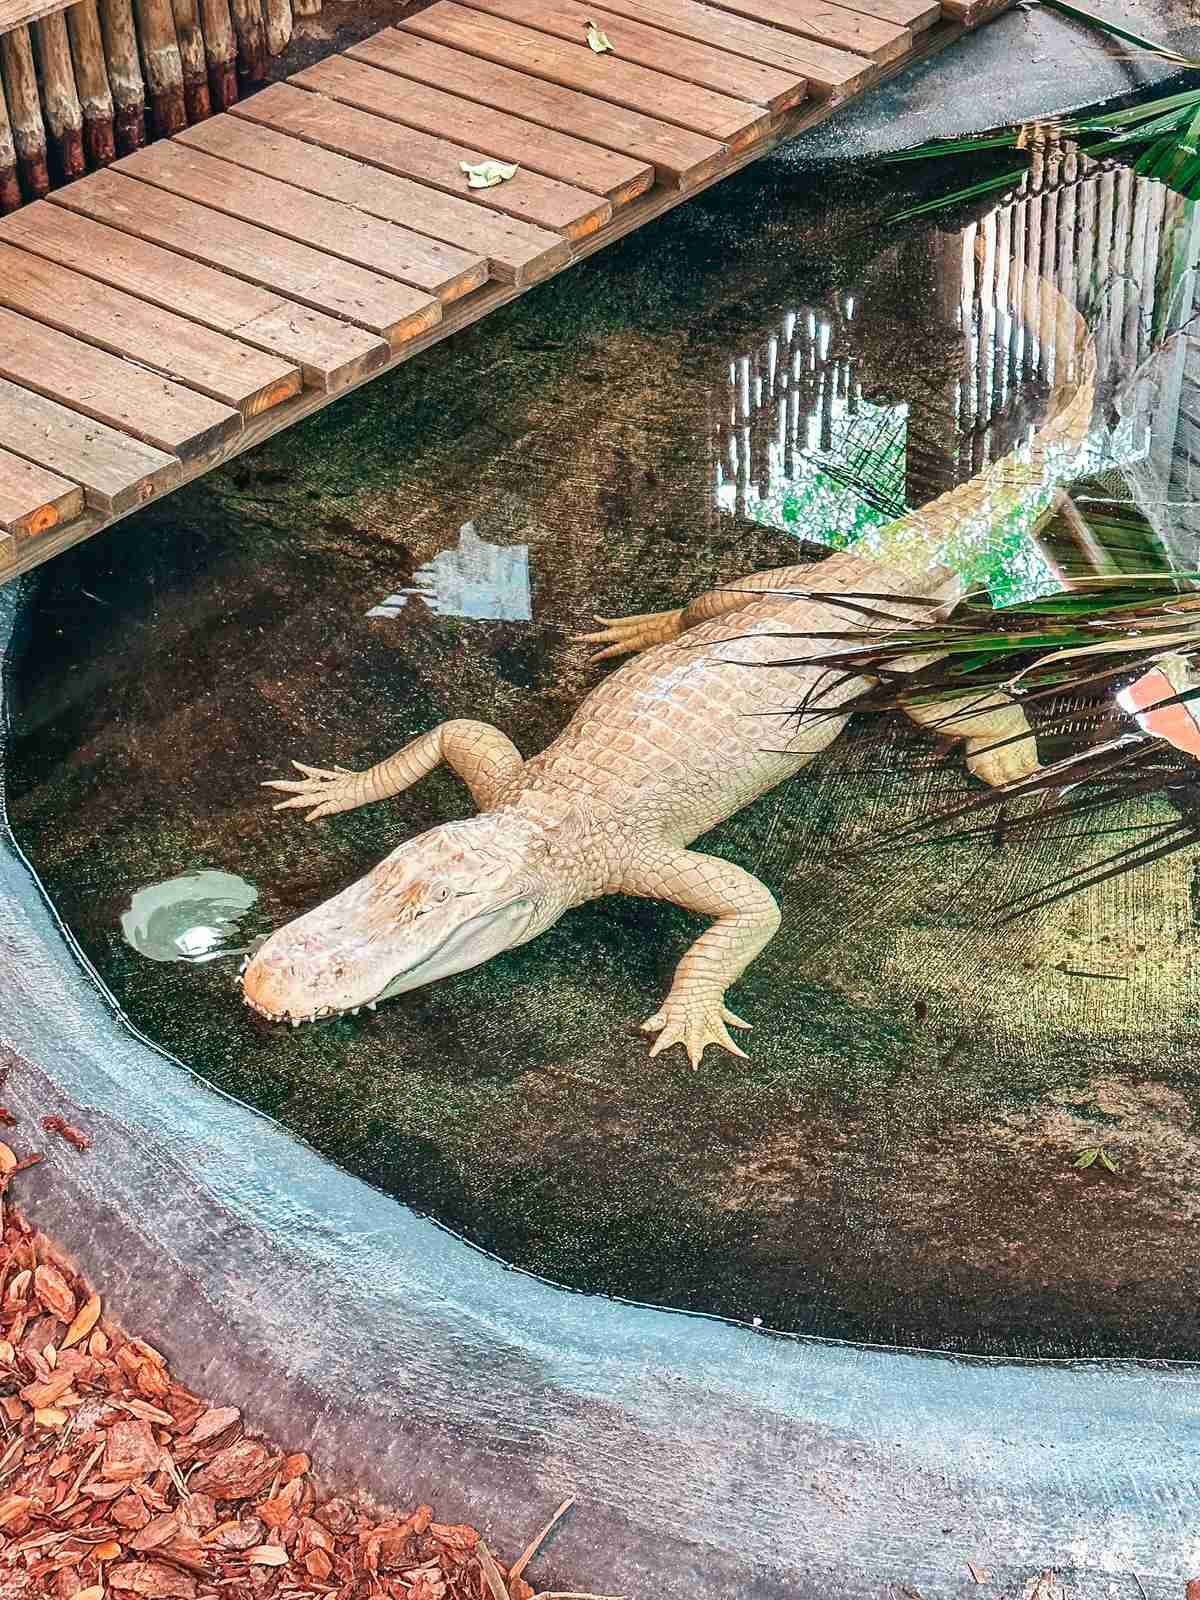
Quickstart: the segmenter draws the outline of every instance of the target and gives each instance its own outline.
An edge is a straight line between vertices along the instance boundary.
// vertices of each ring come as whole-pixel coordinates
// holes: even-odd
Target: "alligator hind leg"
[[[1023,708],[998,690],[977,690],[959,697],[928,702],[902,702],[906,714],[919,725],[947,737],[964,742],[967,768],[975,777],[996,788],[1030,777],[1040,768],[1036,740]]]
[[[454,719],[426,732],[390,757],[362,773],[343,768],[321,769],[293,761],[302,779],[270,780],[263,785],[292,795],[275,806],[275,810],[311,807],[305,820],[311,821],[387,799],[409,788],[444,761],[464,780],[480,810],[488,810],[521,770],[524,762],[512,741],[491,725],[467,719]]]
[[[593,662],[616,656],[637,653],[677,638],[688,629],[716,617],[735,613],[759,598],[766,592],[811,586],[818,566],[810,564],[766,570],[733,580],[727,585],[705,592],[680,609],[631,615],[619,618],[594,617],[603,627],[599,631],[573,636],[576,640],[602,646],[590,657]]]
[[[615,887],[628,894],[666,900],[691,911],[717,919],[686,952],[676,969],[669,994],[662,1007],[641,1025],[643,1031],[658,1034],[649,1054],[653,1057],[677,1044],[683,1044],[695,1069],[708,1045],[715,1045],[743,1058],[745,1054],[729,1034],[728,1027],[749,1028],[750,1024],[725,1007],[725,992],[775,934],[780,921],[779,907],[769,890],[751,874],[722,859],[686,849],[665,847],[648,852]]]
[[[604,647],[593,652],[590,659],[594,663],[613,656],[639,653],[654,646],[677,638],[683,630],[683,608],[673,610],[629,615],[618,619],[596,615],[593,620],[603,625],[600,631],[573,635],[573,641],[598,644]]]

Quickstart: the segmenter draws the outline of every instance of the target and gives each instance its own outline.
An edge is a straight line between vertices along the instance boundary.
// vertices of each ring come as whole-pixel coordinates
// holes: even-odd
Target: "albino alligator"
[[[978,554],[1002,519],[1051,490],[1087,433],[1093,406],[1095,358],[1080,317],[1047,283],[1030,275],[1025,309],[1043,335],[1057,323],[1058,386],[1050,418],[1034,441],[920,511],[898,519],[855,547],[820,563],[762,572],[701,596],[680,610],[599,621],[598,656],[634,655],[589,695],[562,733],[543,753],[526,760],[496,728],[470,719],[445,722],[364,773],[296,765],[303,777],[269,785],[292,795],[275,808],[309,807],[309,821],[399,794],[444,761],[466,782],[481,814],[438,826],[401,845],[362,879],[269,937],[243,973],[244,998],[259,1014],[294,1024],[366,1006],[468,968],[538,936],[575,905],[614,892],[663,899],[715,920],[683,956],[664,1004],[641,1027],[657,1035],[651,1056],[681,1042],[695,1067],[709,1043],[744,1056],[727,1030],[751,1026],[725,1005],[726,991],[773,936],[781,914],[769,889],[736,864],[688,849],[693,840],[798,770],[835,737],[847,718],[827,712],[865,688],[861,678],[823,694],[820,717],[764,712],[764,704],[798,707],[822,674],[810,665],[759,667],[796,654],[786,636],[855,626],[819,595],[870,592],[953,601],[965,561]],[[1024,777],[1037,766],[1036,748],[1022,710],[995,695],[957,710],[948,731],[965,740],[968,767],[993,785]],[[945,711],[911,708],[918,722],[945,721]]]

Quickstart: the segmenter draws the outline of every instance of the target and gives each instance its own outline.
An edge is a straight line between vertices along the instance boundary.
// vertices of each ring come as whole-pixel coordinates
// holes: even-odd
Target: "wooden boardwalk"
[[[27,569],[299,419],[717,181],[912,62],[941,49],[1002,5],[948,0],[613,0],[580,8],[565,0],[438,0],[428,9],[197,124],[0,219],[0,582]],[[468,189],[461,165],[490,158],[519,164],[515,177],[492,188]],[[608,34],[613,51],[596,54],[586,42],[585,15]]]

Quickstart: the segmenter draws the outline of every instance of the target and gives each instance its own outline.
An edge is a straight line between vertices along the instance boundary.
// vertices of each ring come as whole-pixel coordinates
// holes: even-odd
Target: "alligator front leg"
[[[716,920],[688,950],[677,967],[667,999],[661,1008],[640,1026],[658,1036],[650,1051],[652,1057],[676,1044],[683,1044],[695,1069],[708,1045],[714,1044],[738,1056],[746,1055],[729,1034],[728,1027],[748,1028],[752,1025],[729,1010],[724,1003],[726,990],[770,940],[779,926],[780,912],[773,895],[758,879],[730,862],[698,852],[667,847],[647,853],[617,886],[622,892],[667,901]]]
[[[444,761],[465,781],[478,807],[486,812],[520,772],[524,762],[514,744],[493,726],[468,719],[454,719],[426,732],[390,757],[362,773],[343,768],[321,769],[292,761],[303,776],[301,780],[271,780],[262,785],[292,794],[273,809],[309,808],[307,822],[393,797],[413,785]]]

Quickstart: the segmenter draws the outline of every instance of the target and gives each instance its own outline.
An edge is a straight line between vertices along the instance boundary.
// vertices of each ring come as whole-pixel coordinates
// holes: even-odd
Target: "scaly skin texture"
[[[832,741],[847,720],[835,710],[866,686],[863,678],[832,686],[823,668],[772,665],[798,653],[786,635],[849,630],[848,613],[822,601],[822,594],[886,593],[897,616],[930,615],[902,599],[952,601],[963,573],[1005,516],[1052,490],[1088,430],[1093,404],[1095,357],[1079,316],[1043,280],[1032,279],[1026,313],[1057,322],[1060,383],[1050,420],[1024,455],[1016,452],[921,510],[891,523],[854,549],[820,563],[754,574],[676,610],[600,621],[597,657],[633,656],[590,694],[562,733],[544,752],[524,761],[505,735],[481,722],[444,723],[366,773],[301,767],[301,779],[274,782],[311,820],[398,794],[444,760],[465,780],[483,815],[471,823],[433,830],[395,852],[359,884],[272,937],[250,964],[244,978],[246,1001],[268,1016],[299,1019],[373,1003],[375,998],[473,964],[545,930],[569,907],[614,892],[665,900],[714,920],[678,964],[666,1001],[642,1026],[656,1036],[651,1056],[682,1043],[695,1067],[709,1043],[744,1056],[728,1029],[750,1027],[724,1004],[726,991],[775,933],[781,914],[768,888],[738,866],[687,848],[697,837],[800,769]],[[994,785],[1028,775],[1038,764],[1032,735],[1020,709],[994,694],[954,710],[912,707],[914,719],[964,740],[969,767]],[[793,716],[800,705],[818,690],[821,715]],[[404,937],[364,936],[364,920]],[[493,919],[499,906],[508,922],[502,931]]]

